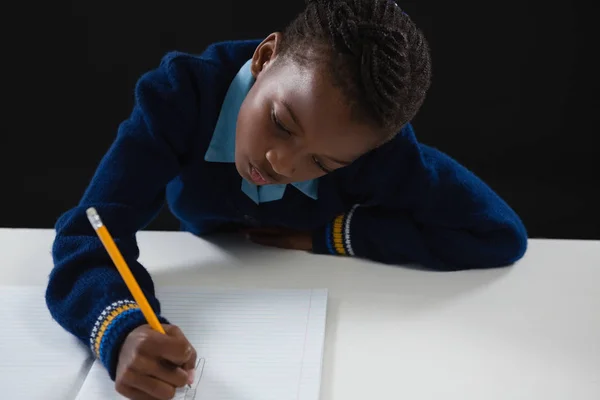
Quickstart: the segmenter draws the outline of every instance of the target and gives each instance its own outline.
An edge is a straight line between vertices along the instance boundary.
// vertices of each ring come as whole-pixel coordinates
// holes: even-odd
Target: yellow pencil
[[[142,291],[110,234],[106,227],[103,223],[95,208],[92,207],[87,209],[86,213],[90,222],[126,284],[133,297],[151,328],[165,335],[165,332],[160,322]]]

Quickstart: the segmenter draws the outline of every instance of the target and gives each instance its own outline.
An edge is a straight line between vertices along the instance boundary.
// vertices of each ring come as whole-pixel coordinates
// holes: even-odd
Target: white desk
[[[527,256],[514,267],[494,270],[453,273],[436,273],[378,265],[358,260],[263,248],[230,240],[222,240],[218,246],[184,233],[141,232],[138,236],[143,262],[153,275],[157,285],[204,285],[224,287],[297,288],[325,287],[330,292],[322,392],[322,400],[406,399],[507,400],[600,400],[600,241],[531,240]],[[5,285],[45,285],[52,266],[50,254],[53,232],[48,230],[0,230],[0,253],[3,257],[0,280]]]

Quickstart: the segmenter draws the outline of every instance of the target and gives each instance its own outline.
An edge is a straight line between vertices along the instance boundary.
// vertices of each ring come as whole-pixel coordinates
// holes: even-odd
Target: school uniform
[[[135,103],[131,116],[120,125],[115,140],[102,161],[78,205],[61,216],[56,225],[56,236],[52,253],[55,266],[50,275],[46,299],[51,314],[61,326],[86,343],[106,367],[113,380],[120,346],[128,333],[146,321],[87,219],[86,208],[94,206],[106,224],[160,320],[164,322],[151,277],[137,260],[139,253],[135,237],[157,214],[166,200],[172,212],[181,222],[181,228],[196,235],[204,235],[229,226],[284,227],[312,232],[314,253],[365,258],[388,264],[416,264],[435,270],[454,270],[505,266],[521,258],[527,248],[527,233],[517,214],[482,181],[447,155],[417,141],[412,125],[407,124],[394,139],[348,166],[315,180],[286,185],[256,186],[240,177],[234,165],[235,125],[240,105],[254,82],[248,62],[260,40],[217,42],[198,56],[176,52],[167,54],[157,68],[143,75],[135,87]]]

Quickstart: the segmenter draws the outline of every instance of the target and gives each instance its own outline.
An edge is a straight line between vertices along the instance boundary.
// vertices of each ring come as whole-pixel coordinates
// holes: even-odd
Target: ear
[[[251,65],[251,72],[255,79],[259,74],[271,65],[277,56],[282,36],[280,32],[272,33],[258,45],[253,55]]]

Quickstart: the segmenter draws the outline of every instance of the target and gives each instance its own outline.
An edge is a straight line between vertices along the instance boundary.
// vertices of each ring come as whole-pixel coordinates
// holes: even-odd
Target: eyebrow
[[[286,109],[295,125],[299,128],[302,133],[303,131],[302,126],[300,125],[298,120],[293,112],[291,107],[289,103],[284,99],[281,99],[281,102]]]

